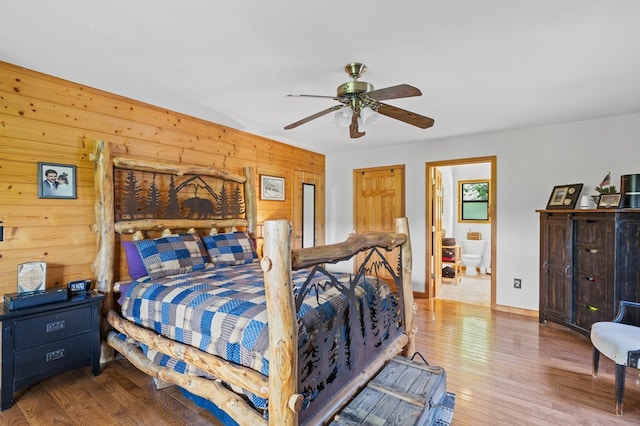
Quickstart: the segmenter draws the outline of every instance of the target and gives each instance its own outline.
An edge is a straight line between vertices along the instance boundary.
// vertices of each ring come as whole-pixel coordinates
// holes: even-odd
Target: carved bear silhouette
[[[193,197],[185,200],[181,205],[182,209],[186,209],[188,210],[184,217],[188,218],[201,219],[214,216],[214,207],[212,201],[202,198],[197,197]]]

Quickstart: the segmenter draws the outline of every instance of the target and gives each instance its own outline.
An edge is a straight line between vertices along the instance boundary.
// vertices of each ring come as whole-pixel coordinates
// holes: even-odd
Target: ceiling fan
[[[323,98],[337,100],[340,104],[331,107],[288,125],[284,129],[289,130],[332,112],[336,111],[336,122],[348,125],[351,138],[358,138],[364,136],[368,121],[374,120],[378,113],[424,129],[434,126],[434,119],[424,116],[380,102],[378,101],[423,95],[420,90],[412,86],[405,84],[375,90],[372,84],[358,80],[367,68],[364,64],[355,62],[345,66],[345,71],[353,80],[337,86],[337,96],[307,95],[287,95],[289,96]]]

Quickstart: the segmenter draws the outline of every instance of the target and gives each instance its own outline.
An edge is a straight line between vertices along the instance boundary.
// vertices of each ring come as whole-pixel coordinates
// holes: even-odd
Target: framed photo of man
[[[76,166],[43,162],[38,162],[38,194],[39,198],[60,198],[77,199],[76,186]]]

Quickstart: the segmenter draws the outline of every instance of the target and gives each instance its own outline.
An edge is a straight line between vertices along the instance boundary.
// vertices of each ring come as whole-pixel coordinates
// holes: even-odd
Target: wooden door
[[[433,282],[432,286],[434,293],[428,297],[435,297],[442,282],[442,239],[443,235],[442,226],[443,204],[443,195],[442,172],[436,168],[433,168],[433,175],[431,180],[433,197],[432,209],[433,225],[433,236],[432,245],[433,249],[431,258],[432,270],[432,278]]]
[[[393,232],[395,228],[395,217],[405,217],[404,179],[404,165],[399,165],[384,167],[354,170],[354,227],[356,232],[361,233],[384,231]],[[385,257],[394,268],[397,266],[399,249],[384,253]],[[360,264],[366,255],[362,253],[356,257],[356,265]]]
[[[556,216],[548,215],[543,215],[541,227],[542,236],[541,253],[541,306],[543,313],[563,322],[571,322],[572,300],[572,282],[573,272],[571,266],[573,262],[572,257],[572,224],[568,215],[561,214]]]
[[[292,231],[292,249],[302,248],[304,199],[303,194],[303,184],[315,185],[315,236],[314,240],[316,245],[324,245],[324,176],[320,174],[299,170],[294,170],[293,176]]]

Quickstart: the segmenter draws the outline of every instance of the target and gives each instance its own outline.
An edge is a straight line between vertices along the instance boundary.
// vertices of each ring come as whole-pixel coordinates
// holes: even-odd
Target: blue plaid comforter
[[[126,292],[122,308],[122,315],[133,322],[174,340],[190,345],[240,365],[248,367],[267,375],[269,367],[267,314],[262,271],[258,262],[249,264],[210,269],[193,273],[174,275],[155,280],[146,277],[133,282]],[[315,328],[322,327],[346,309],[344,296],[333,286],[317,293],[313,291],[305,298],[298,312],[300,330],[299,343],[307,340],[303,334],[312,335]],[[182,362],[143,347],[150,358],[160,365],[173,368],[183,373],[206,376],[203,372]],[[366,283],[356,288],[356,296],[361,297],[382,299],[392,297],[386,284],[378,285]],[[293,271],[295,291],[307,280],[310,270]],[[255,407],[265,409],[268,401],[253,395],[248,395]],[[316,273],[313,279],[320,282],[328,280],[324,274]],[[350,275],[342,274],[347,283]]]

